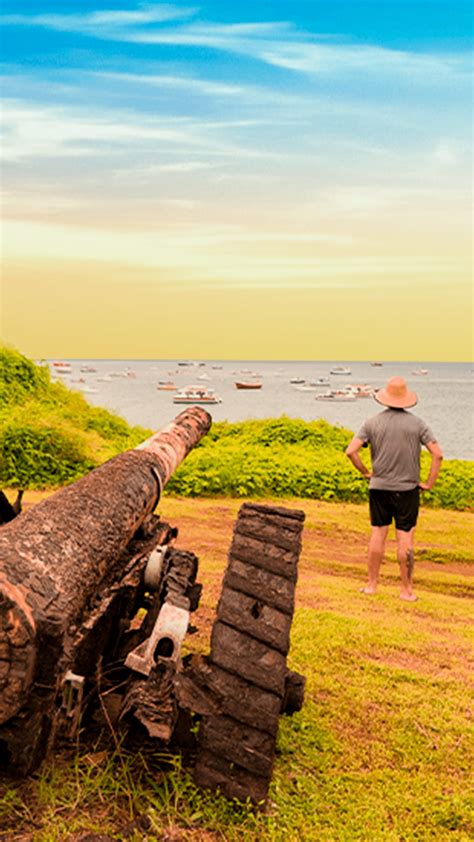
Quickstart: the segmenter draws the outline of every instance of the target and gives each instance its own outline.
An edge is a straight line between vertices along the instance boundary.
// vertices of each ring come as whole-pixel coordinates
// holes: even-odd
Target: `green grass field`
[[[152,840],[229,840],[239,842],[314,840],[318,842],[409,842],[417,840],[468,842],[474,835],[472,788],[473,748],[472,672],[473,514],[433,509],[422,511],[417,537],[415,584],[419,601],[406,604],[399,599],[393,535],[382,570],[380,593],[373,598],[357,592],[365,577],[365,556],[368,531],[366,506],[292,499],[283,505],[305,509],[306,517],[289,666],[307,676],[306,700],[302,712],[280,720],[277,757],[267,810],[259,813],[193,787],[190,770],[177,756],[160,770],[152,753],[134,754],[119,748],[80,744],[50,758],[32,778],[24,782],[3,781],[0,811],[0,839],[15,842],[73,842],[111,839]],[[188,651],[206,651],[235,516],[242,501],[164,498],[159,508],[162,517],[180,528],[179,545],[198,553],[204,594],[194,621],[201,631],[185,641]]]

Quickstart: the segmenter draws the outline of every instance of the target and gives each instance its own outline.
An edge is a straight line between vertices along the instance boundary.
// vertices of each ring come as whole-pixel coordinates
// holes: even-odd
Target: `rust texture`
[[[71,636],[97,594],[120,574],[117,567],[127,547],[158,501],[161,490],[182,460],[210,429],[212,417],[201,407],[192,407],[183,411],[166,427],[135,449],[120,454],[75,483],[59,491],[2,527],[0,534],[0,723],[6,721],[24,702],[35,673],[50,663],[53,675],[41,674],[42,680],[51,681],[54,677],[54,665],[61,654],[66,636]],[[48,651],[47,659],[34,659],[39,646],[43,652]]]

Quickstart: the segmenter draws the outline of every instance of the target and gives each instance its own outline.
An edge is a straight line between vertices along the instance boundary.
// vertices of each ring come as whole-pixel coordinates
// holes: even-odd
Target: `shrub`
[[[3,484],[11,486],[39,488],[69,483],[91,470],[96,465],[87,455],[86,442],[79,436],[76,430],[57,426],[46,426],[33,423],[26,425],[7,425],[0,431],[0,477]]]

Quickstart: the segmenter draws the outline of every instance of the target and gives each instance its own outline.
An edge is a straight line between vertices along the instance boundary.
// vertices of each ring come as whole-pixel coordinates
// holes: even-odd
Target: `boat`
[[[346,387],[349,391],[350,389],[355,394],[356,398],[366,398],[373,397],[374,393],[373,387],[368,384],[352,384]]]
[[[414,375],[418,375],[416,376],[422,375],[420,376],[427,375],[429,370],[422,368],[412,371],[413,376]]]
[[[92,366],[88,365],[85,366],[81,367],[80,370],[83,373],[94,373],[98,370]]]
[[[302,378],[295,377],[290,379],[290,384],[297,385],[306,383],[304,378]]]
[[[313,391],[323,386],[329,386],[330,384],[329,378],[319,378],[314,381],[304,381],[300,384],[293,384],[295,389],[299,391]]]
[[[68,374],[72,372],[72,368],[70,363],[58,361],[54,361],[52,364],[54,368],[54,373],[64,375]]]
[[[356,401],[356,396],[353,392],[346,390],[328,390],[327,392],[318,394],[315,397],[316,400],[320,400],[336,402],[343,401]]]
[[[333,375],[344,375],[348,376],[352,373],[350,369],[346,367],[340,366],[336,366],[330,370],[330,374]]]
[[[235,385],[237,389],[262,389],[262,382],[258,381],[235,381]]]
[[[159,381],[156,387],[159,390],[173,391],[177,389],[177,387],[172,381],[168,380],[166,381]]]
[[[193,405],[198,404],[216,404],[222,402],[222,399],[216,394],[212,388],[209,388],[202,385],[192,385],[180,389],[173,397],[173,403],[180,404],[189,404]]]
[[[369,364],[374,367],[382,367],[383,365],[383,363],[378,361],[373,361]]]

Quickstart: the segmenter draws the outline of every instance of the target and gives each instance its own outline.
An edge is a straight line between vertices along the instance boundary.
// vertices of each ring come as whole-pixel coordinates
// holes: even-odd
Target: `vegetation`
[[[235,423],[221,422],[214,425],[209,434],[178,469],[167,485],[167,492],[182,496],[295,497],[345,502],[361,502],[367,500],[367,483],[349,462],[344,452],[353,434],[348,430],[333,426],[323,420],[309,422],[283,417],[277,419],[257,420]],[[463,510],[472,507],[472,490],[474,482],[474,463],[457,460],[445,461],[438,481],[433,490],[423,494],[424,505]],[[428,476],[430,456],[422,453],[422,476]],[[365,463],[370,464],[369,451],[364,451]]]
[[[180,496],[295,497],[345,502],[361,502],[367,500],[367,483],[350,464],[343,452],[353,434],[348,430],[333,426],[323,420],[309,422],[283,417],[275,419],[215,423],[210,432],[187,458],[168,483],[166,493]],[[62,384],[52,383],[46,367],[36,365],[16,352],[6,348],[0,348],[0,485],[30,488],[48,488],[71,482],[112,456],[135,445],[147,437],[151,431],[138,427],[130,428],[124,420],[103,409],[91,407],[80,393],[72,391]],[[462,510],[472,506],[472,488],[474,484],[474,463],[453,460],[445,462],[435,489],[423,495],[424,505]],[[428,473],[429,457],[425,452],[422,456],[422,476]]]
[[[146,437],[148,431],[138,427],[131,428],[124,420],[103,409],[91,407],[80,393],[72,391],[62,384],[51,382],[48,368],[34,363],[12,349],[0,346],[0,485],[28,488],[45,488],[58,486],[75,480],[117,453],[134,446]]]
[[[260,813],[197,789],[192,782],[191,768],[177,756],[165,759],[152,751],[135,753],[111,742],[109,747],[82,742],[67,753],[56,753],[28,782],[0,781],[0,837],[11,842],[72,842],[113,839],[137,842],[314,842],[467,842],[474,837],[474,812],[470,782],[472,725],[470,716],[472,639],[470,633],[469,558],[472,564],[472,514],[424,509],[418,531],[415,580],[419,601],[411,605],[398,600],[398,572],[391,534],[378,597],[359,595],[358,588],[364,581],[368,526],[366,506],[290,499],[283,504],[304,509],[306,514],[289,666],[307,676],[306,700],[301,712],[280,722],[277,759],[267,809]],[[160,515],[181,530],[177,545],[195,550],[200,559],[200,581],[204,583],[203,599],[194,620],[200,631],[185,641],[191,651],[208,651],[210,630],[239,499],[195,500],[167,497],[161,502]],[[40,496],[28,494],[27,504]]]

